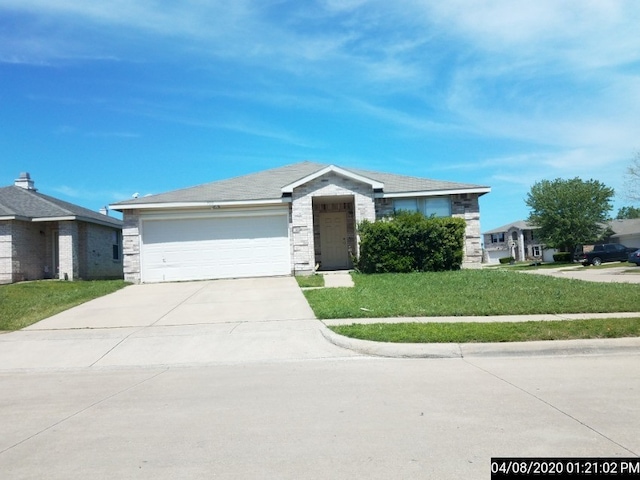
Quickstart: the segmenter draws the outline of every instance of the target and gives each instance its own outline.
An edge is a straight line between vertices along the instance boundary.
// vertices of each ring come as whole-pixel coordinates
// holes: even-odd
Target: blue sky
[[[0,0],[0,185],[11,185],[20,172],[29,171],[40,191],[93,209],[140,194],[159,193],[305,160],[490,186],[493,192],[481,198],[481,229],[485,231],[528,216],[525,198],[533,183],[542,179],[571,178],[596,179],[617,190],[613,214],[624,204],[624,171],[640,148],[640,6],[636,1],[580,0],[523,2],[511,0],[449,0],[445,1],[331,0],[318,1],[258,0],[164,2],[147,0]]]

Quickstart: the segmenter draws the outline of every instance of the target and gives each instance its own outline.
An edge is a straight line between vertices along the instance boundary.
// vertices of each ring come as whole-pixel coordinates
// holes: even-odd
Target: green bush
[[[508,256],[510,257],[503,257],[499,258],[500,265],[501,264],[507,264],[515,262],[515,258],[512,256]]]
[[[564,262],[568,263],[572,261],[572,254],[569,252],[559,252],[554,254],[553,253],[553,258],[554,262]]]
[[[358,269],[364,273],[409,272],[414,271],[442,271],[459,269],[462,263],[464,239],[466,224],[462,218],[428,218],[419,213],[401,212],[393,217],[375,222],[363,221],[358,226],[360,238],[360,255],[356,263]]]

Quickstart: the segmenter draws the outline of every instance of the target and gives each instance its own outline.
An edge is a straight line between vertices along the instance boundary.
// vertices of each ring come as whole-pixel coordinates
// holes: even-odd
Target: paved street
[[[0,470],[3,478],[93,479],[110,478],[162,479],[333,478],[436,478],[440,479],[489,478],[490,456],[631,456],[640,454],[639,354],[540,358],[404,359],[353,358],[224,364],[190,367],[98,368],[0,373]]]

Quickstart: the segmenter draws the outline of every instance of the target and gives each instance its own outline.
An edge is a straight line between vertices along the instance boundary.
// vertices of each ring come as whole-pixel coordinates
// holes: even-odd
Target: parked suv
[[[583,245],[577,249],[574,255],[574,261],[581,263],[584,265],[592,265],[597,266],[604,262],[627,261],[629,254],[636,250],[620,244],[607,243],[609,244],[605,244]]]

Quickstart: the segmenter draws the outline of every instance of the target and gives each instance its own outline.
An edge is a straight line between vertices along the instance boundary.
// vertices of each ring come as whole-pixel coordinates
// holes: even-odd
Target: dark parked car
[[[628,258],[628,262],[633,263],[634,263],[638,266],[640,266],[640,249],[639,249],[629,254]]]
[[[635,249],[619,244],[607,243],[609,244],[604,244],[584,245],[577,250],[574,256],[574,260],[585,265],[593,265],[597,266],[605,262],[627,261],[630,253],[632,253]]]

